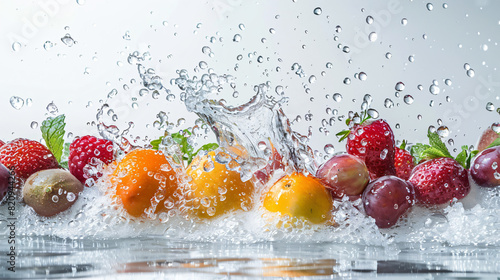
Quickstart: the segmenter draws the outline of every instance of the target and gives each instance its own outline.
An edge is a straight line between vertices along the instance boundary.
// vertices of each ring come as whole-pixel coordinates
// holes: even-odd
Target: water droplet
[[[204,69],[208,68],[208,64],[204,61],[200,61],[199,63],[199,67],[202,69]]]
[[[405,88],[405,84],[402,82],[398,82],[395,86],[395,90],[399,92],[403,91]]]
[[[242,38],[240,34],[235,34],[233,38],[233,42],[240,42],[241,38]]]
[[[333,145],[332,144],[328,144],[324,146],[324,151],[328,154],[333,154],[335,151],[335,149]]]
[[[444,8],[442,9],[447,9],[448,8],[448,4],[447,3],[443,3],[442,7]]]
[[[387,157],[388,151],[388,149],[383,149],[385,150],[382,150],[380,154],[380,158],[383,160]]]
[[[313,84],[314,83],[316,82],[317,78],[313,75],[312,74],[309,78],[309,83]]]
[[[445,79],[445,84],[449,86],[451,86],[452,82],[450,79]]]
[[[392,55],[390,52],[387,52],[385,55],[386,58],[389,59],[393,56]]]
[[[359,80],[364,81],[367,79],[367,74],[364,72],[360,72],[358,78],[359,76]]]
[[[283,86],[276,86],[275,91],[277,94],[282,95],[284,94],[284,90]]]
[[[336,93],[333,95],[333,99],[337,102],[340,102],[342,99],[342,95],[340,93]]]
[[[436,95],[440,93],[440,89],[437,85],[433,84],[432,84],[429,89],[430,93],[434,95]]]
[[[379,114],[377,110],[373,109],[368,109],[367,112],[368,115],[373,118],[376,119],[379,117]]]
[[[24,106],[24,99],[21,98],[17,96],[12,96],[10,99],[10,103],[11,105],[14,109],[19,110]]]
[[[326,68],[331,69],[333,66],[334,65],[330,62],[329,62],[327,63],[326,64]]]
[[[33,129],[37,129],[38,127],[38,122],[34,121],[32,121],[30,125],[31,128]]]
[[[367,24],[371,24],[375,21],[374,20],[372,16],[367,16],[366,18],[366,22]]]
[[[21,48],[21,44],[18,42],[14,42],[12,45],[13,52],[14,51],[19,51]]]
[[[433,9],[433,4],[431,3],[427,3],[427,5],[426,6],[428,11],[432,11]]]
[[[47,51],[51,49],[53,47],[53,43],[49,41],[46,41],[43,46],[46,51],[47,49]]]
[[[414,59],[414,55],[410,55],[408,58],[409,62],[414,62],[415,58]]]
[[[346,77],[343,81],[344,84],[349,85],[351,84],[351,82],[350,78]]]
[[[492,102],[488,102],[486,106],[486,110],[490,111],[494,111],[495,109],[495,107],[493,103]]]
[[[315,11],[313,11],[315,15],[320,15],[322,13],[322,9],[319,7],[318,7],[313,10]]]
[[[259,63],[263,63],[264,61],[264,60],[263,56],[259,56],[257,59],[257,60]]]
[[[387,108],[392,108],[394,105],[394,103],[391,99],[387,98],[386,98],[384,102],[384,106]]]
[[[59,197],[57,195],[53,195],[52,197],[52,201],[55,203],[57,203],[59,201]]]
[[[404,98],[404,102],[409,105],[413,103],[414,99],[411,95],[405,95]]]
[[[87,0],[76,0],[77,4],[81,5],[85,5],[86,1]]]
[[[422,91],[423,89],[423,85],[419,84],[417,87],[418,90]]]
[[[337,25],[335,29],[336,31],[336,33],[341,33],[342,31],[342,27],[339,25]]]
[[[348,46],[344,46],[343,48],[343,52],[345,53],[349,53],[350,52],[350,48]]]
[[[404,18],[401,20],[401,24],[404,26],[406,26],[408,21],[406,18]]]
[[[273,34],[276,32],[274,28],[270,28],[269,31],[272,35]]]
[[[205,47],[202,47],[202,53],[209,55],[211,52],[211,48],[207,46],[203,46]]]
[[[68,192],[66,196],[66,198],[68,202],[72,202],[76,199],[76,195],[72,192]]]
[[[375,42],[377,40],[378,36],[376,32],[372,32],[368,35],[368,38],[371,42]]]
[[[67,33],[64,37],[61,38],[61,41],[66,45],[69,47],[72,47],[75,43],[74,39],[72,38],[70,34]]]
[[[467,76],[472,77],[476,76],[475,75],[475,71],[473,69],[469,69],[468,71],[467,69]]]
[[[241,22],[238,26],[240,30],[243,30],[241,31],[245,30],[245,25],[242,23]]]
[[[441,126],[436,130],[438,131],[436,131],[438,135],[442,138],[444,138],[448,137],[450,132],[447,126]]]
[[[467,70],[471,69],[470,65],[467,63],[464,64],[464,69]]]
[[[487,51],[488,49],[488,45],[484,44],[481,46],[481,48],[483,51]]]

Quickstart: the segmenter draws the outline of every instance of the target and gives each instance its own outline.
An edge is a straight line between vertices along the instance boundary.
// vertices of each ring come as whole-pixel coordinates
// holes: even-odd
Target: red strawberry
[[[91,174],[90,169],[94,168],[103,163],[106,164],[110,163],[113,159],[113,142],[108,140],[97,138],[93,136],[84,136],[74,140],[70,146],[68,161],[69,171],[84,184],[87,179],[91,178],[95,180],[103,175],[99,173]]]
[[[396,175],[396,171],[394,165],[395,145],[393,132],[389,125],[383,120],[376,120],[374,121],[365,121],[360,124],[356,124],[351,128],[346,147],[348,153],[357,156],[365,161],[365,163],[370,173],[370,178],[375,179],[385,175]]]
[[[0,142],[0,147],[2,147],[5,143],[5,141],[4,143],[1,139]]]
[[[0,163],[4,164],[8,168],[15,168],[16,178],[24,180],[37,171],[48,169],[59,168],[59,164],[50,150],[39,142],[26,139],[16,139],[0,147]]]
[[[466,196],[470,192],[470,187],[467,170],[455,160],[451,158],[443,157],[426,161],[418,165],[414,168],[408,181],[412,183],[415,187],[416,195],[418,201],[424,204],[431,204],[433,205],[442,204],[450,201],[454,198],[460,199]]]
[[[403,149],[396,147],[395,158],[395,162],[396,176],[407,181],[410,176],[411,172],[415,165],[413,162],[413,158],[409,152]]]

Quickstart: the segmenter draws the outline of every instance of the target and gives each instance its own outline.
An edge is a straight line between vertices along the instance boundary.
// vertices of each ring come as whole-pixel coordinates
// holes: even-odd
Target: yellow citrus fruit
[[[120,198],[126,211],[132,216],[139,217],[144,213],[149,214],[155,213],[173,207],[175,203],[179,200],[179,196],[176,192],[180,185],[177,172],[180,171],[173,169],[166,157],[162,152],[148,149],[137,149],[128,153],[118,164],[111,176],[111,182],[116,188],[116,193]]]
[[[323,223],[330,219],[330,213],[333,208],[333,201],[331,195],[322,183],[318,179],[298,173],[293,173],[282,178],[275,183],[264,195],[263,204],[264,208],[271,212],[277,212],[282,215],[286,215],[307,220],[315,224]]]
[[[237,162],[233,160],[229,154],[223,151],[216,152],[212,151],[205,155],[194,159],[187,169],[187,175],[192,178],[189,197],[191,209],[194,215],[198,217],[208,219],[216,217],[234,210],[249,210],[252,204],[252,198],[254,191],[254,185],[250,180],[243,182],[239,172],[235,171],[240,166]],[[226,169],[226,165],[218,162],[226,162],[230,169]],[[216,154],[220,161],[216,162]]]

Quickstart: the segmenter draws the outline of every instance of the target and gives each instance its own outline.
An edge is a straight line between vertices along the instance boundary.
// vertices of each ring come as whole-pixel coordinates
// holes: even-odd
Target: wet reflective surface
[[[15,273],[6,270],[6,248],[2,246],[0,257],[1,265],[0,277],[23,279],[29,278],[52,279],[73,277],[82,278],[145,279],[242,279],[268,277],[274,277],[315,279],[336,278],[363,279],[376,276],[381,279],[398,279],[411,277],[413,279],[498,279],[500,275],[500,246],[459,246],[453,247],[442,244],[400,244],[384,247],[327,243],[302,243],[268,242],[244,244],[222,243],[206,243],[168,239],[161,237],[147,237],[128,239],[108,239],[104,240],[88,239],[74,240],[43,236],[38,237],[23,237],[16,240],[19,246]],[[0,244],[6,244],[6,240],[2,240]]]

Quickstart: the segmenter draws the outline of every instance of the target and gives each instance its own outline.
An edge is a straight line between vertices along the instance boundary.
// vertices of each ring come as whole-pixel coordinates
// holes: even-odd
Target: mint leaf
[[[57,161],[60,162],[63,151],[63,146],[64,142],[63,138],[65,133],[64,129],[66,124],[65,121],[65,114],[54,117],[56,118],[50,117],[42,122],[41,130],[43,139],[44,139],[46,144],[49,149],[53,154]]]
[[[423,159],[427,160],[432,159],[438,158],[447,157],[441,150],[434,147],[431,147],[423,151]]]
[[[496,138],[487,148],[495,147],[496,146],[500,146],[500,137],[498,138]]]
[[[64,143],[64,146],[62,155],[60,165],[64,168],[69,169],[68,162],[69,155],[69,151],[70,145],[72,143]]]
[[[410,153],[414,159],[414,163],[418,164],[420,161],[424,160],[425,154],[424,156],[424,151],[430,148],[430,146],[425,144],[418,143],[414,145],[413,145],[410,150]]]
[[[430,146],[440,151],[443,155],[443,157],[448,157],[452,158],[452,157],[449,151],[446,146],[442,141],[438,134],[435,132],[430,132],[429,130],[428,134],[429,142]]]
[[[455,160],[460,163],[463,167],[467,169],[468,168],[467,165],[468,165],[467,163],[469,156],[469,150],[467,145],[465,145],[461,147],[462,151],[456,156]]]

